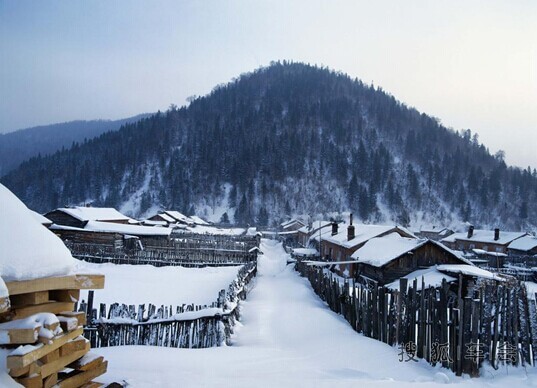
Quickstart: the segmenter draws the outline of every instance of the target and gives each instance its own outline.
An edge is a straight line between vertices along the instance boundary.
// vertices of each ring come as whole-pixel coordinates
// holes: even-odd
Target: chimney
[[[355,238],[355,228],[352,223],[353,223],[353,216],[351,212],[350,217],[350,222],[348,228],[347,235],[348,241],[349,241]]]
[[[336,235],[338,232],[338,226],[337,222],[333,221],[332,224],[332,236]]]
[[[500,236],[500,230],[499,228],[495,228],[494,231],[494,239],[495,241],[499,240]]]
[[[474,230],[474,226],[472,225],[470,225],[468,229],[468,231],[467,238],[471,238],[473,235]]]

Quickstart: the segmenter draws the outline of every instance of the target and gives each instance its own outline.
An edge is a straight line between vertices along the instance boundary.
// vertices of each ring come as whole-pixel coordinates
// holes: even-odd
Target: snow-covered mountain
[[[458,133],[442,126],[436,119],[407,106],[382,90],[352,79],[347,75],[303,64],[283,62],[254,71],[212,91],[209,95],[197,99],[188,106],[158,114],[50,156],[34,158],[2,178],[2,182],[33,208],[44,211],[55,207],[91,201],[96,205],[114,206],[134,216],[147,214],[159,208],[175,209],[217,221],[226,216],[233,222],[243,223],[274,224],[287,215],[312,215],[350,211],[364,221],[420,225],[433,224],[449,226],[462,221],[468,221],[480,226],[495,226],[512,229],[532,229],[537,223],[537,172],[507,167],[501,155],[492,156],[469,130]]]

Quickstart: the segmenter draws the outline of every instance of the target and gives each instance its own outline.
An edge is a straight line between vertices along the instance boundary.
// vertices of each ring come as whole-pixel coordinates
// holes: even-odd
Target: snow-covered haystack
[[[29,209],[12,193],[0,183],[0,275],[5,281],[12,280],[21,280],[52,276],[64,275],[69,273],[74,269],[75,261],[70,252],[59,238],[40,224],[32,215]]]
[[[41,220],[4,186],[0,184],[0,386],[50,387],[56,385],[68,387],[78,387],[88,384],[92,384],[91,380],[105,373],[108,363],[101,357],[90,352],[90,344],[83,336],[83,326],[86,322],[86,312],[75,312],[75,303],[79,300],[80,289],[98,289],[104,287],[104,275],[83,275],[74,273],[76,261],[61,240],[42,225]]]

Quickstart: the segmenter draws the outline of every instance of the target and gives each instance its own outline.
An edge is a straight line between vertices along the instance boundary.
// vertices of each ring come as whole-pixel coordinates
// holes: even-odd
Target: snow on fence
[[[92,307],[93,294],[89,293],[88,302],[80,304],[79,311],[85,311],[87,315],[88,326],[84,329],[84,335],[90,342],[92,347],[102,347],[126,345],[146,345],[185,348],[203,348],[219,346],[224,343],[229,344],[234,325],[239,318],[239,301],[245,299],[247,294],[247,285],[256,274],[257,268],[255,263],[249,263],[240,269],[236,279],[230,284],[227,290],[221,290],[216,301],[209,305],[184,305],[174,308],[170,306],[163,306],[159,307],[149,304],[147,310],[145,305],[138,306],[115,303],[108,307],[104,304],[100,304],[99,312]]]
[[[219,242],[213,245],[202,244],[193,242],[176,242],[169,246],[148,246],[141,250],[130,250],[102,244],[66,242],[66,246],[70,249],[73,256],[79,259],[94,263],[135,264],[150,264],[156,266],[164,266],[179,265],[187,267],[214,266],[237,265],[257,261],[257,251],[250,245],[242,242],[233,244],[223,244]]]
[[[356,331],[400,349],[400,361],[414,361],[418,358],[426,359],[432,365],[440,364],[460,375],[464,373],[479,377],[479,369],[483,361],[489,362],[495,369],[503,365],[519,366],[534,365],[537,357],[537,317],[535,300],[529,300],[523,282],[507,282],[481,281],[468,290],[468,297],[463,297],[462,277],[453,291],[445,281],[440,288],[427,288],[416,280],[409,286],[406,279],[400,279],[400,291],[381,287],[367,287],[357,283],[345,281],[323,272],[321,268],[297,261],[296,270],[309,279],[313,289],[329,306],[333,311],[342,315]]]

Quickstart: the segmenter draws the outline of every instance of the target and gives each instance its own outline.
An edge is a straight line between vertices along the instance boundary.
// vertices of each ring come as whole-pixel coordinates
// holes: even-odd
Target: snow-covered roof
[[[254,236],[257,235],[257,228],[255,227],[249,227],[246,232],[246,235],[250,236]]]
[[[473,253],[474,253],[477,255],[484,255],[496,257],[507,257],[507,254],[499,252],[491,252],[480,249],[472,249]]]
[[[193,220],[195,224],[200,225],[211,225],[208,222],[199,217],[195,215],[189,217]]]
[[[441,240],[443,242],[449,242],[453,243],[457,240],[496,244],[504,245],[508,244],[513,241],[526,235],[526,233],[522,232],[510,232],[500,231],[499,238],[498,240],[494,240],[495,231],[491,230],[484,230],[474,229],[472,237],[468,238],[467,232],[455,233]]]
[[[327,225],[331,224],[331,221],[314,221],[312,224],[312,228],[310,229],[308,225],[304,226],[297,230],[299,231],[299,232],[307,234],[311,232],[312,231],[319,229],[320,227],[324,227],[328,228]]]
[[[245,234],[246,230],[242,228],[221,228],[213,226],[197,225],[193,225],[195,226],[190,226],[185,228],[184,230],[194,233],[199,234],[223,235],[227,235],[236,236]]]
[[[338,233],[335,235],[331,235],[331,228],[327,227],[326,230],[321,237],[324,241],[328,241],[346,248],[352,248],[362,244],[373,238],[389,233],[391,231],[399,230],[410,236],[415,237],[412,233],[404,228],[397,226],[376,225],[364,224],[354,224],[355,232],[355,237],[349,241],[347,238],[347,224],[342,223],[338,225]],[[316,234],[312,237],[317,241],[319,240],[319,236]]]
[[[442,280],[446,279],[447,282],[451,282],[456,281],[456,278],[445,274],[439,271],[434,267],[429,267],[431,268],[421,269],[413,272],[403,277],[408,280],[408,287],[412,286],[414,279],[417,279],[417,290],[421,290],[422,284],[422,278],[425,283],[425,287],[438,287],[442,285]],[[395,280],[395,281],[386,285],[389,288],[395,290],[399,290],[400,284],[399,280]]]
[[[152,226],[167,226],[167,222],[165,221],[159,221],[147,220],[142,221],[143,225]]]
[[[44,216],[30,209],[30,213],[34,219],[38,222],[43,225],[49,225],[53,223],[51,220]]]
[[[385,236],[373,238],[368,241],[359,249],[352,254],[351,258],[356,259],[358,262],[380,267],[426,243],[429,240],[425,239],[419,239],[402,237],[398,233],[394,232]]]
[[[126,235],[141,236],[169,236],[174,228],[162,227],[156,227],[139,225],[123,224],[106,222],[96,221],[89,221],[83,228],[79,228],[53,224],[49,229],[56,230],[65,230],[82,231],[108,233],[117,233]]]
[[[193,219],[177,211],[165,211],[164,213],[171,217],[176,221],[188,224],[193,224],[195,223]]]
[[[455,273],[461,273],[465,275],[482,278],[503,281],[506,279],[496,274],[486,270],[473,265],[462,264],[458,265],[444,264],[436,266],[437,269],[442,272]]]
[[[81,221],[120,221],[118,220],[127,221],[136,221],[129,217],[121,213],[117,210],[113,208],[90,207],[76,206],[78,207],[62,208],[55,209],[65,213]]]
[[[470,264],[471,263],[456,252],[448,248],[442,244],[432,240],[403,237],[394,232],[384,236],[373,238],[368,241],[360,248],[351,255],[351,258],[363,263],[378,267],[381,267],[396,259],[401,256],[414,250],[429,242],[437,246],[443,250],[450,253],[464,263]]]
[[[175,219],[174,218],[170,216],[165,213],[161,213],[157,215],[165,221],[169,223],[174,223],[175,221]]]
[[[4,186],[0,184],[0,227],[0,245],[1,249],[0,260],[0,276],[5,280],[20,280],[51,276],[56,276],[68,274],[73,270],[75,262],[70,252],[59,238],[40,224],[32,215],[28,208],[12,193]]]
[[[304,226],[304,224],[302,221],[295,219],[290,219],[280,224],[280,228],[281,227],[284,229],[296,223],[300,224],[300,225]]]
[[[515,240],[508,245],[508,248],[517,250],[522,251],[529,251],[537,247],[537,237],[528,235]]]
[[[301,257],[315,257],[319,256],[319,252],[315,249],[311,248],[294,248],[292,251],[293,255]]]

